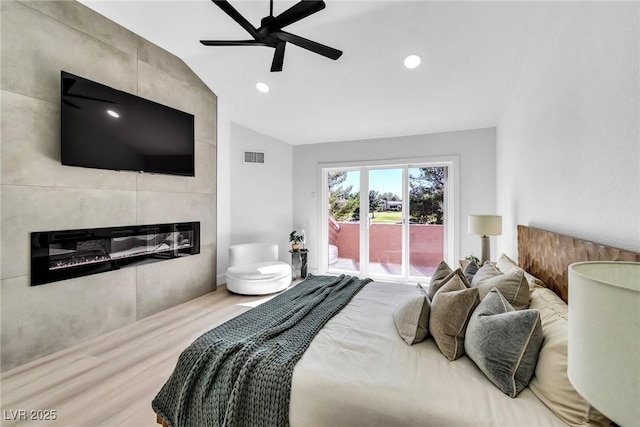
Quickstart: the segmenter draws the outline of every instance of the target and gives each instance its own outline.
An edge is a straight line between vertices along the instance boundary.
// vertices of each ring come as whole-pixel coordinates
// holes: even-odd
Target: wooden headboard
[[[518,224],[518,263],[526,271],[541,279],[551,289],[565,301],[568,301],[568,267],[571,263],[586,261],[623,261],[640,262],[640,253],[633,252],[588,241],[544,230]]]

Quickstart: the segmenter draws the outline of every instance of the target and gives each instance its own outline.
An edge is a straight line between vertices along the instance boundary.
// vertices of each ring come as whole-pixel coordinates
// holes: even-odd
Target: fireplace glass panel
[[[55,281],[118,269],[130,265],[165,260],[199,253],[199,222],[191,223],[166,224],[124,227],[32,233],[32,286]]]

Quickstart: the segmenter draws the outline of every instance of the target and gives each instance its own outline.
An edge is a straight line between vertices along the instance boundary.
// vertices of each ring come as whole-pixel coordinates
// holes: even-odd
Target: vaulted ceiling
[[[342,50],[344,54],[336,62],[290,44],[287,45],[283,72],[269,72],[274,49],[263,47],[204,47],[198,41],[202,39],[250,39],[248,33],[209,0],[153,1],[118,1],[80,0],[87,6],[181,58],[218,95],[219,109],[231,120],[256,131],[291,144],[299,144],[408,135],[496,126],[511,80],[519,65],[519,52],[530,36],[527,31],[528,15],[533,12],[529,2],[502,2],[325,0],[327,5],[325,9],[285,28],[290,32]],[[256,27],[269,10],[269,1],[230,0],[231,4]],[[422,56],[421,66],[412,70],[403,67],[403,58],[411,52]],[[297,2],[288,0],[275,0],[274,15],[278,14]],[[270,85],[270,93],[257,92],[255,85],[259,80]]]

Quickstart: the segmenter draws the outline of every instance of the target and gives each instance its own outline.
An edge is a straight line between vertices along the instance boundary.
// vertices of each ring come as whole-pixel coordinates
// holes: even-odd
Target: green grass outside
[[[375,212],[372,221],[374,223],[398,223],[402,221],[402,212],[390,211],[385,212]]]

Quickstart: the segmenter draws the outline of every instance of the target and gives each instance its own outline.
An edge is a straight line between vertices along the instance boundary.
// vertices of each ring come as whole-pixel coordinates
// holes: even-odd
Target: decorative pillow
[[[417,283],[416,288],[417,289],[421,292],[422,295],[427,296],[428,296],[428,292],[427,291],[423,286],[421,283]]]
[[[471,283],[475,274],[476,274],[480,267],[479,268],[478,264],[473,260],[467,264],[463,270],[463,273],[468,282]]]
[[[467,288],[463,276],[456,274],[452,274],[445,284],[439,289],[432,300],[429,324],[429,330],[442,354],[446,356],[451,362],[464,354],[464,339],[468,321],[472,313],[480,301],[477,288]]]
[[[447,283],[453,276],[457,276],[465,287],[466,288],[471,287],[470,283],[466,279],[460,268],[459,268],[447,275],[442,281],[436,281],[433,286],[429,287],[428,297],[429,295],[431,302],[439,289]]]
[[[485,264],[481,266],[474,276],[471,282],[471,286],[476,286],[479,282],[498,276],[502,274],[500,270],[496,268],[496,266],[489,262],[485,262]]]
[[[580,396],[570,383],[567,374],[568,311],[568,305],[551,290],[546,288],[537,288],[532,291],[530,307],[540,312],[543,336],[544,340],[540,351],[534,376],[529,384],[529,388],[545,405],[567,424],[574,426],[611,426],[610,421]]]
[[[508,257],[506,254],[502,253],[500,257],[498,259],[496,263],[496,265],[500,271],[504,273],[518,269],[520,268],[515,261]]]
[[[407,296],[393,311],[393,318],[399,334],[406,343],[410,345],[423,341],[428,335],[429,307],[429,302],[427,297],[421,293]]]
[[[537,287],[541,287],[546,288],[545,283],[540,279],[529,273],[525,271],[514,261],[506,255],[502,253],[496,264],[499,270],[503,273],[507,273],[516,270],[522,270],[528,283],[531,290]]]
[[[445,261],[441,261],[432,276],[429,286],[428,293],[429,299],[433,299],[433,297],[437,291],[442,285],[444,281],[453,271],[448,265]]]
[[[515,310],[495,287],[488,294],[480,303],[470,318],[464,345],[467,355],[503,393],[513,398],[517,396],[529,383],[534,373],[543,339],[543,335],[540,318],[540,313],[536,310]]]
[[[504,274],[500,274],[493,277],[488,277],[474,282],[475,284],[471,287],[478,288],[480,298],[482,301],[494,287],[498,289],[502,295],[516,310],[521,310],[525,309],[529,306],[530,292],[523,270],[519,270]]]

